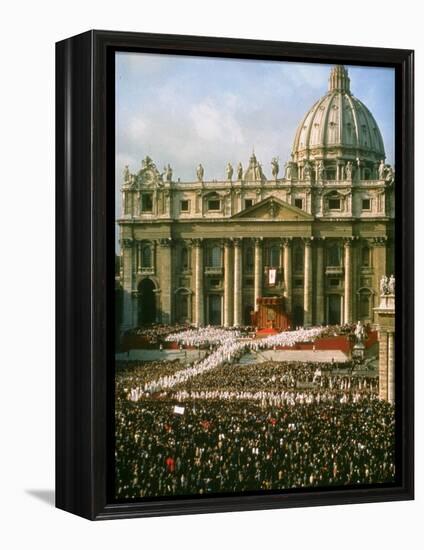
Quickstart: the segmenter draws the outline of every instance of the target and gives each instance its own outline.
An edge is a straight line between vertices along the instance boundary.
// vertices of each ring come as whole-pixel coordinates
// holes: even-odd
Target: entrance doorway
[[[156,320],[156,301],[154,292],[155,288],[154,284],[151,280],[146,278],[141,281],[138,287],[139,294],[138,303],[138,324],[142,325],[154,323]]]
[[[295,305],[293,308],[292,319],[292,328],[297,328],[295,327],[303,326],[304,318],[304,311],[303,306],[299,305]]]
[[[340,295],[332,294],[327,297],[327,324],[333,325],[337,325],[341,324],[341,317],[342,311],[341,302],[342,298]]]
[[[222,299],[220,295],[209,295],[208,300],[208,313],[209,321],[208,321],[210,325],[222,325]]]

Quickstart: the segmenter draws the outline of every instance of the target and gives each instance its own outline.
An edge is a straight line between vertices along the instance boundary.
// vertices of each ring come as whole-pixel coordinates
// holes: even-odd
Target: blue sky
[[[281,167],[288,158],[298,124],[314,102],[326,93],[331,65],[297,63],[132,53],[116,53],[116,181],[117,213],[121,212],[119,190],[124,166],[128,163],[131,173],[139,170],[142,158],[149,154],[160,170],[169,162],[173,168],[174,177],[190,181],[195,179],[196,166],[202,161],[206,179],[224,179],[226,163],[231,162],[235,167],[239,161],[246,166],[253,147],[266,175],[270,177],[270,162],[273,157],[279,157]],[[352,93],[366,104],[376,119],[383,136],[388,164],[394,162],[394,69],[348,66]]]

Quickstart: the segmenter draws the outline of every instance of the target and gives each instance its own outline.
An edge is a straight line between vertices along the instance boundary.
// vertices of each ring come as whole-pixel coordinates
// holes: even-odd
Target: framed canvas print
[[[413,51],[401,50],[98,31],[91,31],[57,43],[57,160],[56,183],[57,205],[57,467],[56,506],[89,519],[102,519],[413,499]]]

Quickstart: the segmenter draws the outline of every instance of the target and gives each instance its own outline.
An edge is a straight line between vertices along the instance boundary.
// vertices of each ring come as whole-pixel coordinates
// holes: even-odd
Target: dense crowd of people
[[[116,393],[119,398],[129,398],[132,389],[148,382],[158,376],[169,376],[180,370],[184,369],[184,364],[177,359],[171,360],[166,360],[143,361],[139,360],[124,361],[120,360],[115,362],[116,382]]]
[[[126,400],[119,400],[116,413],[116,495],[123,499],[144,497],[285,489],[314,486],[368,484],[394,481],[394,417],[392,405],[375,399],[365,399],[356,403],[297,403],[294,407],[263,406],[253,401],[200,400],[183,407],[183,414],[176,414],[173,400],[148,400],[136,404]]]
[[[226,364],[188,380],[182,385],[185,390],[202,390],[206,388],[210,390],[265,391],[281,391],[291,389],[302,389],[340,391],[358,391],[377,392],[378,378],[370,375],[366,376],[352,375],[352,365],[348,363],[341,363],[286,362],[268,361],[260,363],[236,364]],[[178,384],[175,389],[179,389]]]
[[[142,339],[150,344],[159,344],[164,341],[169,334],[173,334],[187,329],[189,325],[175,324],[171,325],[167,324],[154,324],[152,325],[141,326],[129,329],[125,331],[124,336],[138,336]]]
[[[258,340],[243,338],[241,331],[210,327],[195,329],[185,327],[178,333],[163,337],[184,346],[207,349],[206,355],[191,365],[178,361],[118,362],[116,372],[116,496],[123,499],[177,495],[235,492],[331,485],[350,485],[389,482],[394,480],[394,410],[391,405],[378,399],[378,378],[371,373],[355,373],[353,363],[277,362],[239,363],[245,353],[314,340],[325,334],[332,335],[325,326],[286,332]]]

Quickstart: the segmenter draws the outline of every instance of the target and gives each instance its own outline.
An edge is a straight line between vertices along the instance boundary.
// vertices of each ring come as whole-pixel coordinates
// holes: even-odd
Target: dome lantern
[[[350,79],[348,75],[348,72],[343,65],[335,65],[332,69],[330,74],[329,81],[329,92],[336,91],[340,91],[350,93]]]

